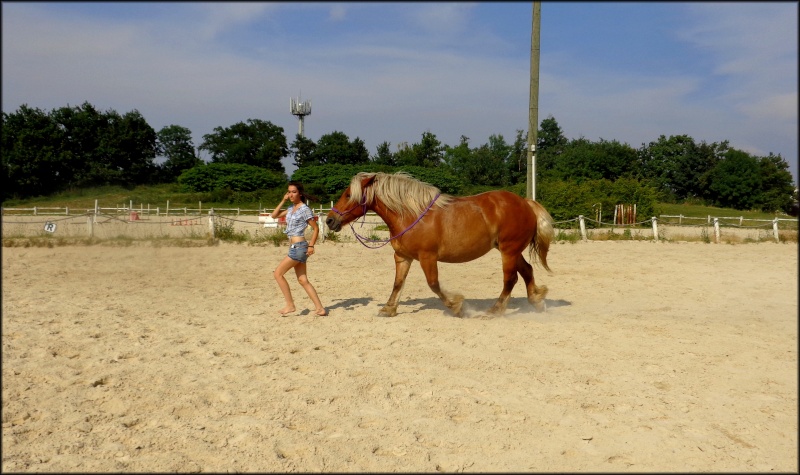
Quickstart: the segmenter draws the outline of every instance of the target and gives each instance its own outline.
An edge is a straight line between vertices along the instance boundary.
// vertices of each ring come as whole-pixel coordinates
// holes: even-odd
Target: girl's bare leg
[[[306,274],[307,268],[306,263],[298,263],[295,267],[295,271],[299,282],[315,305],[315,311],[317,315],[322,316],[327,315],[327,311],[323,306],[314,287],[309,281]]]
[[[296,309],[290,290],[289,284],[284,275],[290,268],[298,266],[299,262],[292,259],[287,256],[280,262],[274,271],[273,275],[278,284],[280,289],[282,292],[286,302],[286,306],[278,311],[280,314],[284,314],[294,312]]]

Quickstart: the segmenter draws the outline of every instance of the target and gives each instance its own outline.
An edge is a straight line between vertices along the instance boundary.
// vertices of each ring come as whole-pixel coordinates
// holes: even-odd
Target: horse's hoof
[[[542,285],[537,288],[535,292],[535,298],[538,300],[543,300],[546,296],[548,292],[548,287],[544,285]]]
[[[543,298],[542,300],[535,303],[534,302],[534,307],[537,312],[546,312],[547,309],[545,300]]]
[[[379,317],[383,317],[388,318],[395,317],[397,313],[396,308],[389,308],[385,307],[379,311],[378,316]]]
[[[449,307],[453,313],[456,317],[463,318],[462,311],[463,304],[464,298],[462,295],[455,295],[452,299]]]

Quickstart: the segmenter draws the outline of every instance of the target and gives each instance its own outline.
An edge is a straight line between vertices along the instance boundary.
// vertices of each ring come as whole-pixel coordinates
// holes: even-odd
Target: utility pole
[[[541,5],[539,1],[534,1],[532,10],[531,53],[530,79],[529,118],[529,126],[527,138],[527,190],[526,195],[528,199],[536,200],[536,170],[535,163],[536,147],[538,132],[538,106],[540,39],[540,27]]]

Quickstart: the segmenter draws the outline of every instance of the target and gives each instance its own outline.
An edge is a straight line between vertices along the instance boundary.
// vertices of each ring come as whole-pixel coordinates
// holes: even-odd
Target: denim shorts
[[[296,243],[291,243],[288,255],[292,259],[304,263],[307,261],[308,241],[301,241]]]

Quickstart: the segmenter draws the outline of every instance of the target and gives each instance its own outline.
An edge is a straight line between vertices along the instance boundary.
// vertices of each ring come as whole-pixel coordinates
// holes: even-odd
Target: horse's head
[[[353,221],[366,214],[369,203],[367,201],[367,188],[371,185],[375,178],[375,174],[359,174],[353,178],[349,187],[343,191],[339,199],[327,215],[325,222],[329,229],[336,232],[340,231],[343,226]]]

